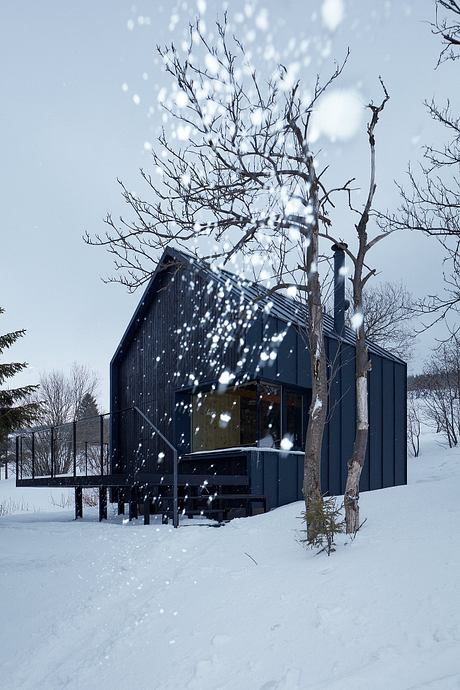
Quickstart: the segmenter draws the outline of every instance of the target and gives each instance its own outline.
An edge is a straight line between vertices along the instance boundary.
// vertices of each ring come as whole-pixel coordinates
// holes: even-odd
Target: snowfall
[[[0,504],[10,513],[0,519],[0,687],[7,689],[79,689],[135,687],[140,690],[303,690],[309,688],[333,690],[460,689],[460,450],[446,450],[435,436],[423,434],[421,458],[409,458],[409,485],[361,495],[362,516],[368,518],[354,542],[342,536],[333,555],[317,554],[302,547],[301,502],[255,517],[235,520],[219,528],[192,519],[176,530],[153,521],[148,527],[112,514],[107,522],[98,523],[95,509],[87,509],[83,521],[74,521],[68,494],[60,490],[15,488],[14,480],[0,481]]]

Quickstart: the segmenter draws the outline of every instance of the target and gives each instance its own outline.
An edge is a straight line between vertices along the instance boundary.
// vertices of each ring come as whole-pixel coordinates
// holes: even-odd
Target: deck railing
[[[145,413],[136,406],[128,409],[71,422],[57,426],[26,430],[16,435],[16,476],[18,481],[55,480],[59,478],[76,478],[75,486],[81,485],[77,478],[90,477],[127,476],[135,488],[139,483],[139,474],[152,472],[154,465],[159,478],[165,455],[163,448],[172,455],[172,495],[174,528],[178,526],[178,451]]]
[[[66,423],[58,426],[37,428],[23,431],[16,436],[16,475],[18,480],[64,476],[103,476],[110,473],[109,443],[110,413]]]

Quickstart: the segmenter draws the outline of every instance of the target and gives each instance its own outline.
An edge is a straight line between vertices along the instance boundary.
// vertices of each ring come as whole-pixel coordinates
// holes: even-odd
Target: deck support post
[[[132,487],[130,491],[129,506],[129,520],[138,519],[138,492],[136,487]]]
[[[124,493],[122,489],[118,489],[117,492],[117,499],[118,515],[124,515],[125,511],[125,502]]]
[[[174,447],[173,452],[173,527],[176,528],[179,526],[178,491],[178,456],[177,451]]]
[[[150,496],[145,496],[144,498],[143,509],[144,525],[146,525],[150,524],[150,518],[151,504],[152,502]]]
[[[83,502],[82,487],[76,487],[75,490],[75,518],[76,520],[84,518],[83,517]]]
[[[107,520],[107,491],[106,487],[99,487],[99,521]]]

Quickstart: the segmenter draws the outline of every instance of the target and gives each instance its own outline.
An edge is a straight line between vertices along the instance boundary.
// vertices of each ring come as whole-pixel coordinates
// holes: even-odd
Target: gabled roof
[[[112,362],[116,359],[133,335],[156,293],[159,274],[171,263],[188,265],[209,280],[228,288],[239,295],[243,294],[245,300],[249,303],[259,302],[261,310],[266,310],[272,316],[286,323],[290,323],[301,328],[305,328],[306,316],[306,307],[298,301],[278,292],[270,294],[266,288],[239,276],[225,269],[217,269],[205,261],[198,259],[184,251],[168,246],[163,253],[114,355]],[[334,318],[325,312],[324,317],[325,335],[330,338],[343,341],[351,345],[355,345],[355,332],[346,326],[341,339],[334,330]],[[396,356],[377,345],[369,342],[368,347],[370,353],[404,364],[406,363]]]

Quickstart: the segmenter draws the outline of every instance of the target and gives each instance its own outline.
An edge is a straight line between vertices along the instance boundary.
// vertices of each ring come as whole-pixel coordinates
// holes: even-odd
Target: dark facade
[[[264,296],[256,286],[226,271],[217,271],[177,250],[166,250],[111,363],[112,474],[131,477],[131,481],[141,483],[153,475],[171,475],[172,455],[141,417],[125,412],[137,406],[180,451],[179,475],[203,474],[247,476],[247,493],[269,496],[268,508],[301,498],[302,460],[302,449],[311,390],[309,357],[304,329],[305,315],[301,306],[281,295]],[[369,377],[369,415],[370,433],[367,461],[362,475],[361,490],[377,489],[406,483],[406,363],[370,343],[372,367]],[[327,315],[325,338],[333,381],[330,394],[328,422],[323,445],[322,472],[323,491],[336,495],[344,493],[347,461],[351,453],[355,429],[355,378],[354,333],[345,330],[339,339],[332,318]],[[254,450],[254,446],[264,445],[264,434],[270,437],[273,448]],[[204,453],[223,446],[238,450]],[[279,486],[291,487],[280,494]]]
[[[99,487],[99,519],[107,518],[107,491],[121,514],[128,502],[130,519],[137,516],[141,505],[146,524],[155,511],[177,526],[179,513],[191,516],[203,514],[221,519],[268,510],[302,498],[303,452],[311,395],[310,359],[306,342],[304,306],[277,293],[269,297],[262,289],[224,270],[218,271],[178,250],[166,249],[111,362],[111,409],[108,415],[72,422],[56,428],[28,430],[16,436],[16,483],[21,486],[75,486],[76,518],[83,516],[82,488]],[[372,367],[369,377],[369,441],[360,489],[377,489],[406,483],[406,363],[369,343]],[[342,495],[345,487],[347,461],[352,451],[355,429],[355,360],[354,333],[343,327],[346,306],[343,285],[336,278],[334,318],[325,315],[325,339],[331,383],[322,455],[322,490],[333,495]],[[335,265],[340,267],[344,248],[336,245]]]

